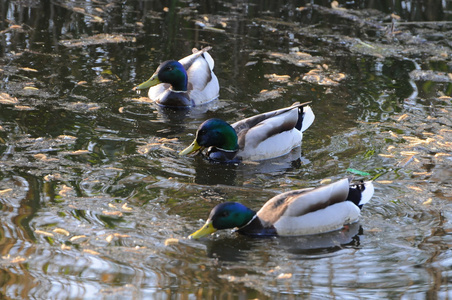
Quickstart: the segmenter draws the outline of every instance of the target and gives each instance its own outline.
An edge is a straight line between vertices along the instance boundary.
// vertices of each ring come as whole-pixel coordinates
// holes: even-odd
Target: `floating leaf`
[[[29,106],[20,105],[16,105],[13,107],[17,110],[34,110],[34,108]]]
[[[32,72],[38,72],[38,70],[26,67],[21,67],[23,68],[19,68],[20,70]]]
[[[55,174],[49,174],[45,176],[44,175],[44,180],[50,182],[48,181],[60,180],[62,179],[61,174],[57,173]],[[47,160],[50,161],[54,159],[52,159]]]
[[[38,230],[33,231],[37,234],[43,235],[45,236],[52,237],[55,236],[51,233],[45,231],[39,230]]]
[[[394,182],[391,180],[378,180],[380,181],[376,181],[380,184],[390,184]]]
[[[26,260],[25,258],[21,257],[17,257],[15,258],[10,262],[13,263],[20,263]]]
[[[61,40],[59,43],[64,46],[69,47],[80,47],[92,45],[97,45],[113,43],[134,42],[137,40],[133,37],[128,37],[118,34],[98,34],[96,35],[80,39],[66,40]],[[101,19],[97,21],[103,20],[100,17],[96,17]]]
[[[391,158],[395,158],[395,156],[391,154],[378,154],[378,156]]]
[[[13,97],[6,93],[0,93],[0,103],[7,104],[16,104],[20,101],[18,101],[17,98]]]
[[[112,234],[116,237],[123,238],[130,237],[130,235],[117,233]]]
[[[273,82],[277,82],[284,83],[289,81],[290,77],[289,75],[285,75],[269,74],[264,74],[264,78],[266,78],[270,81]]]
[[[128,207],[126,202],[125,204],[124,202],[124,204],[121,208],[124,210],[130,211],[133,209],[129,207]]]
[[[421,204],[425,205],[428,205],[432,203],[432,198],[430,198],[428,199]]]
[[[65,244],[61,244],[61,248],[60,246],[61,250],[71,250],[71,247]]]
[[[422,190],[424,189],[419,188],[421,187],[413,186],[407,186],[407,188],[420,192],[424,191]]]
[[[362,176],[370,176],[371,174],[367,172],[356,170],[357,169],[348,168],[347,171],[354,174]]]
[[[65,236],[69,236],[69,232],[67,230],[60,228],[55,228],[53,231],[53,232],[65,235]]]
[[[277,278],[278,279],[288,279],[292,278],[292,274],[290,273],[282,273],[278,275]]]
[[[122,212],[118,211],[112,211],[114,212],[107,211],[103,211],[101,212],[105,215],[113,216],[117,216],[121,217],[122,216]]]
[[[65,135],[59,135],[57,138],[65,140],[76,140],[77,138],[75,136]]]
[[[164,245],[167,246],[177,244],[179,243],[179,239],[175,238],[169,238],[165,240]]]
[[[87,236],[85,235],[77,235],[79,236],[74,236],[69,239],[72,243],[74,241],[81,238],[85,238]]]
[[[89,150],[75,150],[77,151],[73,151],[68,154],[75,155],[80,155],[89,153]]]
[[[437,153],[433,156],[436,157],[447,156],[451,156],[451,154],[449,153]]]
[[[70,186],[63,185],[61,189],[58,193],[60,196],[65,197],[69,195],[69,193],[73,191],[73,188],[69,187]]]
[[[111,234],[106,237],[106,241],[109,243],[113,240],[114,236]]]
[[[96,251],[88,249],[83,249],[83,252],[88,253],[94,255],[99,255],[100,253]]]
[[[324,185],[322,184],[327,184],[331,183],[332,180],[329,178],[325,178],[327,179],[322,179],[320,182],[320,184]]]

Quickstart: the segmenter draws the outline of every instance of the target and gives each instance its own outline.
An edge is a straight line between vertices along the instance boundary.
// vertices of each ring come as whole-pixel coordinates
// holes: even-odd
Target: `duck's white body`
[[[187,72],[188,82],[188,88],[187,92],[188,96],[194,105],[202,105],[218,98],[219,96],[219,83],[217,78],[213,71],[214,65],[214,60],[208,52],[212,47],[206,47],[201,50],[193,49],[194,53],[179,60]],[[152,100],[158,103],[164,103],[169,94],[176,91],[172,90],[170,84],[165,83],[161,83],[157,85],[149,88],[148,97]]]
[[[346,200],[349,195],[350,183],[351,179],[346,178],[337,182],[315,189],[307,189],[291,191],[276,196],[268,201],[257,213],[257,215],[264,226],[273,226],[279,236],[291,236],[317,234],[333,231],[341,229],[344,225],[354,223],[358,221],[360,216],[360,209],[356,204],[351,201]],[[372,182],[364,182],[364,190],[361,195],[358,205],[363,205],[370,200],[374,192],[374,188]]]

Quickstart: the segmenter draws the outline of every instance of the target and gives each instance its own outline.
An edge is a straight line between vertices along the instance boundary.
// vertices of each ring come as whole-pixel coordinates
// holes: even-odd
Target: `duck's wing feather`
[[[195,48],[192,49],[192,54],[181,59],[179,61],[184,67],[187,71],[198,58],[203,57],[203,60],[206,60],[210,70],[213,70],[214,64],[214,62],[212,58],[207,52],[213,48],[209,46],[199,50]],[[208,59],[205,58],[208,57]]]
[[[320,210],[337,203],[344,202],[347,198],[349,191],[350,178],[346,178],[340,181],[315,189],[306,189],[290,191],[276,196],[271,199],[259,210],[257,214],[266,227],[273,225],[283,217],[297,217]]]
[[[359,220],[360,212],[359,208],[355,204],[350,201],[345,201],[337,203],[328,206],[323,209],[317,210],[297,217],[283,216],[273,225],[278,235],[287,236],[309,235],[329,232],[339,230],[347,224],[353,224]]]
[[[214,61],[208,52],[212,47],[206,47],[200,50],[194,49],[192,54],[178,61],[183,65],[187,72],[188,82],[188,91],[192,100],[197,104],[206,103],[219,97],[219,85],[217,77],[213,72],[214,65]]]
[[[211,47],[207,47],[200,50],[194,49],[192,54],[178,61],[186,68],[188,79],[189,85],[188,89],[201,91],[205,89],[209,82],[211,82],[213,78],[212,74],[213,67],[214,65],[212,57],[206,52],[211,49]],[[208,57],[208,59],[205,58]]]
[[[236,122],[231,125],[237,133],[239,149],[243,149],[246,143],[247,147],[255,147],[268,138],[277,134],[293,129],[297,125],[298,119],[298,107],[302,106],[307,104],[299,104],[264,113]]]

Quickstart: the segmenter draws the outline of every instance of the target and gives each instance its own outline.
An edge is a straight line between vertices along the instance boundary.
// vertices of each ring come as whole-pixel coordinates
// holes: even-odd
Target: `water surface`
[[[234,298],[284,299],[288,298],[333,299],[441,299],[450,298],[451,252],[451,183],[452,147],[451,93],[451,3],[438,1],[404,1],[380,6],[372,1],[343,5],[333,10],[328,1],[303,2],[153,1],[95,2],[73,1],[1,1],[0,92],[0,204],[1,298],[9,299]],[[371,202],[363,209],[361,222],[338,232],[316,237],[253,239],[227,231],[199,241],[185,239],[202,224],[211,208],[222,201],[241,201],[256,210],[275,194],[295,188],[318,186],[324,178],[335,180],[351,175],[349,168],[370,173],[357,179],[375,179],[376,192]],[[197,127],[207,118],[216,117],[231,121],[289,105],[296,101],[310,101],[317,120],[305,134],[302,147],[284,158],[258,163],[227,166],[211,164],[200,157],[180,157],[176,154],[192,141]],[[219,101],[188,111],[162,110],[131,89],[148,78],[161,61],[187,56],[193,47],[201,48],[210,45],[221,87]]]

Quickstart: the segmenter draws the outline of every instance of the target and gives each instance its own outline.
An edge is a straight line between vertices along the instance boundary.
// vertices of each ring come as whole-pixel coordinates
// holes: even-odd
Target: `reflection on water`
[[[265,174],[275,176],[280,175],[289,170],[297,169],[303,164],[309,164],[309,161],[301,156],[301,148],[297,147],[284,156],[268,160],[255,162],[253,161],[245,161],[240,164],[227,164],[213,163],[209,161],[201,155],[197,155],[194,159],[195,174],[195,183],[200,184],[217,185],[217,184],[234,186],[235,185],[241,185],[245,182],[256,179],[256,175]]]
[[[241,236],[237,234],[231,237],[222,236],[219,238],[210,239],[205,242],[207,249],[207,255],[220,261],[233,262],[248,261],[255,251],[262,252],[271,244],[271,247],[295,255],[290,259],[318,259],[328,257],[332,254],[346,247],[350,247],[359,248],[359,234],[362,234],[362,229],[358,223],[354,223],[339,231],[327,233],[319,235],[294,237],[278,237],[256,238]]]
[[[0,253],[0,299],[149,298],[347,298],[450,298],[451,190],[452,140],[451,129],[451,48],[445,38],[451,35],[451,3],[444,1],[380,1],[349,2],[334,10],[329,1],[244,2],[210,1],[205,2],[113,1],[104,2],[66,1],[0,1]],[[343,178],[349,168],[369,172],[376,180],[376,195],[362,212],[362,221],[339,232],[307,237],[255,239],[227,232],[196,241],[186,239],[202,222],[212,207],[224,201],[239,201],[256,209],[277,193],[293,189],[320,185],[319,180]],[[201,156],[179,157],[178,153],[192,141],[197,128],[205,119],[216,117],[231,121],[289,105],[296,101],[310,101],[317,119],[304,135],[302,147],[278,159],[234,165],[211,164]],[[158,107],[130,89],[147,78],[162,61],[188,55],[192,48],[210,45],[221,87],[219,100],[194,109],[174,111]]]

